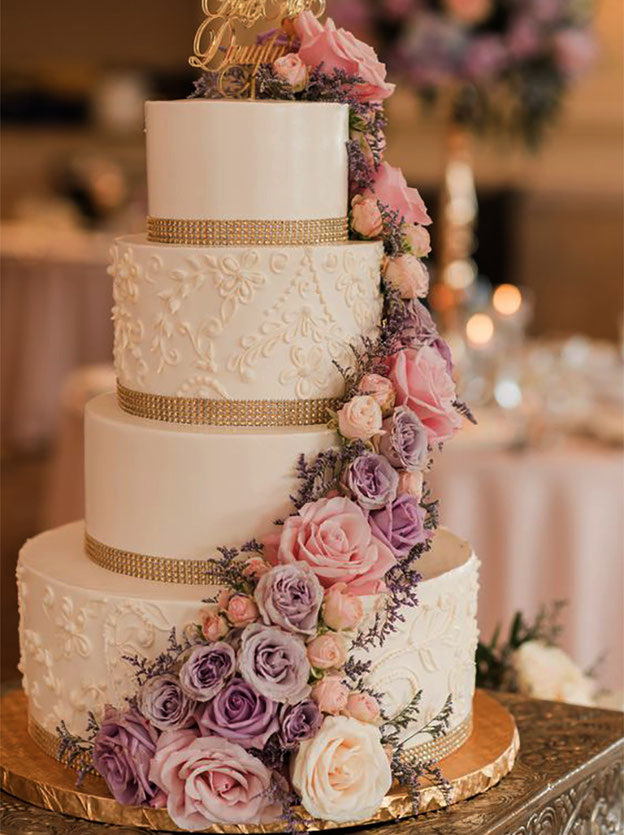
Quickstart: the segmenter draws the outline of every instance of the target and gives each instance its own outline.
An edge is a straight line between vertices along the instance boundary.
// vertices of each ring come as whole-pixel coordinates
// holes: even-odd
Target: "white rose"
[[[530,641],[521,645],[512,655],[512,663],[517,679],[518,687],[521,693],[535,698],[590,706],[594,704],[595,683],[578,668],[564,651],[557,647],[549,646],[539,641]]]
[[[392,783],[390,765],[382,744],[379,730],[374,726],[346,716],[327,716],[315,737],[302,743],[294,759],[292,770],[292,782],[307,812],[314,817],[341,823],[361,821],[371,817],[379,808]]]

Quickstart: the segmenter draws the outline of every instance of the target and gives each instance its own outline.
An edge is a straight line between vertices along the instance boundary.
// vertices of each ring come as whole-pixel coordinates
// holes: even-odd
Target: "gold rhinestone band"
[[[303,220],[222,220],[200,219],[195,220],[147,217],[148,241],[169,244],[207,246],[259,245],[285,246],[308,245],[334,243],[348,240],[349,227],[347,217]]]
[[[85,532],[85,551],[90,560],[99,566],[115,573],[146,580],[179,584],[209,586],[219,584],[219,579],[209,572],[206,560],[187,560],[174,558],[151,556],[123,550],[103,544]]]
[[[130,415],[173,423],[230,427],[260,427],[303,426],[325,424],[328,418],[328,410],[336,410],[340,404],[340,400],[331,398],[296,400],[224,400],[179,397],[146,393],[129,389],[117,382],[117,392],[119,407]]]
[[[60,744],[60,738],[56,735],[46,730],[33,719],[29,713],[28,720],[28,733],[33,740],[47,755],[72,768],[78,771],[84,771],[90,773],[96,773],[92,761],[91,751],[85,751],[79,754],[69,762],[69,753],[59,754]]]
[[[405,751],[401,759],[407,765],[422,762],[433,761],[437,762],[448,756],[461,747],[469,738],[473,729],[473,717],[472,709],[468,716],[458,725],[445,735],[418,745]]]

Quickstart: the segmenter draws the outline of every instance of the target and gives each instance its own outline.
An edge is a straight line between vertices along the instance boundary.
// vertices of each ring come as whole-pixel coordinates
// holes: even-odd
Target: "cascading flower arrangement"
[[[596,49],[591,27],[591,0],[332,0],[330,8],[337,21],[374,33],[382,55],[393,70],[418,92],[425,102],[432,102],[441,95],[450,94],[451,120],[457,125],[478,130],[495,129],[523,137],[531,147],[539,143],[548,124],[558,115],[566,92],[592,62]]]
[[[179,638],[172,630],[168,649],[154,660],[128,656],[136,675],[136,692],[124,707],[107,707],[100,724],[91,716],[89,739],[79,739],[60,726],[60,757],[101,774],[118,803],[166,808],[172,820],[184,830],[200,830],[212,824],[265,823],[281,819],[290,831],[306,830],[306,816],[338,822],[365,820],[376,812],[395,779],[412,790],[415,810],[422,775],[445,790],[449,787],[435,763],[405,761],[406,744],[417,733],[437,737],[447,729],[453,706],[450,697],[438,715],[406,738],[403,732],[417,720],[420,693],[396,716],[384,715],[383,694],[372,692],[367,679],[371,664],[353,653],[383,642],[401,620],[403,607],[417,605],[418,559],[428,547],[437,521],[437,502],[431,501],[423,481],[433,449],[452,437],[470,411],[456,399],[450,354],[421,300],[427,293],[428,214],[420,196],[384,158],[383,101],[393,90],[373,50],[328,20],[323,26],[308,11],[295,18],[291,52],[257,71],[257,95],[264,98],[344,102],[350,107],[350,237],[382,242],[384,254],[380,277],[385,307],[377,336],[354,347],[355,368],[345,370],[345,402],[331,419],[339,443],[311,460],[299,459],[300,490],[292,497],[293,511],[263,542],[251,541],[238,548],[221,548],[218,558],[206,560],[206,584],[221,588]],[[197,83],[197,95],[220,95],[210,74]]]

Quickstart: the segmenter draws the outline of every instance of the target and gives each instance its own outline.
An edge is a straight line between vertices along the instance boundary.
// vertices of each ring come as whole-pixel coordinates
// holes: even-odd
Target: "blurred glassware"
[[[97,127],[112,134],[124,135],[141,133],[144,125],[144,103],[150,96],[149,84],[143,73],[132,71],[118,72],[105,74],[94,88],[91,105],[92,117]]]

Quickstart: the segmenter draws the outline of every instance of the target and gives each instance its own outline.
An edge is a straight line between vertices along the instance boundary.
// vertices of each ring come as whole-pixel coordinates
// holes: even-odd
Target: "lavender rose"
[[[142,686],[139,692],[139,708],[144,717],[157,728],[163,731],[190,727],[194,721],[193,714],[195,707],[195,702],[184,693],[177,678],[172,675],[165,674],[148,679]]]
[[[113,797],[121,804],[142,806],[153,805],[159,791],[157,786],[148,779],[149,772],[159,735],[157,731],[134,709],[123,712],[107,706],[103,720],[94,741],[93,762],[95,768],[105,781]]]
[[[393,501],[397,494],[398,482],[398,475],[385,456],[369,453],[365,453],[353,461],[347,470],[346,483],[353,496],[362,509],[367,510],[378,509]]]
[[[428,537],[429,533],[424,526],[426,512],[414,498],[405,494],[395,500],[392,504],[380,510],[372,512],[369,517],[372,534],[388,545],[396,556],[407,555],[414,546],[424,542]]]
[[[215,696],[225,685],[227,681],[234,673],[236,660],[234,651],[230,645],[224,642],[217,642],[209,645],[200,645],[193,649],[182,666],[179,673],[180,685],[185,694],[197,701],[207,701]]]
[[[431,346],[436,349],[445,362],[448,374],[452,375],[454,368],[450,349],[445,340],[441,338],[431,315],[427,308],[420,301],[414,300],[408,303],[409,314],[407,327],[403,333],[403,344],[407,347],[417,347],[423,345]]]
[[[249,684],[237,676],[230,681],[222,691],[209,703],[199,708],[196,717],[202,735],[207,736],[215,734],[237,743],[246,748],[263,748],[270,736],[280,728],[277,718],[277,704],[259,693]]]
[[[379,450],[393,467],[406,469],[412,471],[422,469],[426,462],[428,447],[428,437],[424,426],[416,414],[409,408],[405,406],[399,406],[394,411],[393,415],[384,421],[383,428],[385,434],[381,435],[379,441]],[[384,501],[384,505],[390,503]]]
[[[243,631],[238,659],[239,668],[243,678],[264,696],[279,703],[294,704],[309,696],[310,689],[307,683],[310,672],[310,666],[303,641],[299,638],[276,627],[252,624]]]
[[[279,713],[280,725],[280,742],[284,748],[291,750],[297,747],[302,741],[312,738],[320,728],[323,717],[316,703],[311,699],[307,699],[295,706],[282,706]]]
[[[319,612],[323,599],[324,591],[318,579],[307,563],[300,562],[276,566],[261,577],[255,591],[255,599],[264,624],[279,626],[289,631],[311,636],[316,634]]]

